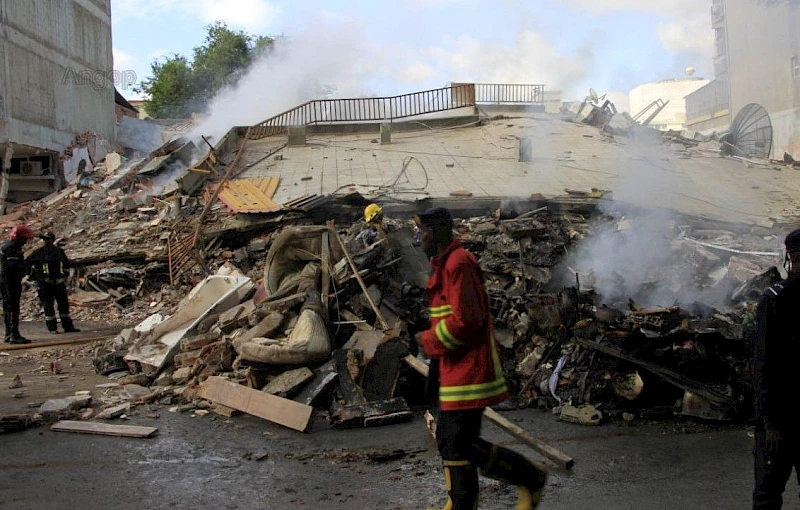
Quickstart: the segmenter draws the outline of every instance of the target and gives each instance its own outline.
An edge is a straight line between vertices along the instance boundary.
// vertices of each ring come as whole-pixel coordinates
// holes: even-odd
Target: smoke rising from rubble
[[[310,100],[334,97],[353,97],[365,95],[369,67],[375,60],[361,38],[358,25],[340,20],[318,20],[309,24],[310,28],[290,37],[278,37],[275,41],[273,51],[261,58],[236,85],[220,92],[211,103],[208,109],[208,119],[194,130],[193,135],[204,134],[219,140],[232,126],[247,126],[255,124]]]
[[[613,201],[601,204],[599,212],[614,219],[596,226],[588,237],[577,244],[577,248],[565,261],[569,267],[579,272],[583,288],[593,287],[604,298],[617,301],[633,298],[642,306],[669,306],[678,301],[683,303],[700,302],[711,305],[719,304],[725,293],[718,289],[700,293],[695,286],[696,277],[706,277],[708,273],[699,275],[690,263],[675,264],[676,254],[680,247],[680,241],[675,241],[680,232],[679,216],[668,208],[670,197],[687,186],[683,176],[674,170],[666,158],[668,148],[631,140],[636,159],[620,163],[618,176],[612,186]],[[564,278],[567,285],[574,284],[574,274],[567,271]]]

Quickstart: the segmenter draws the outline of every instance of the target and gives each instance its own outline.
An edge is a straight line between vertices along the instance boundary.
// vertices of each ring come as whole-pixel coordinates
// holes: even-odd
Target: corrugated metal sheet
[[[329,203],[333,198],[329,195],[322,195],[313,194],[309,195],[304,195],[285,203],[284,208],[291,210],[299,210],[308,212],[319,206]]]
[[[280,177],[269,177],[258,179],[243,179],[226,182],[219,194],[219,199],[235,213],[263,213],[280,211],[283,207],[272,200],[279,183]]]

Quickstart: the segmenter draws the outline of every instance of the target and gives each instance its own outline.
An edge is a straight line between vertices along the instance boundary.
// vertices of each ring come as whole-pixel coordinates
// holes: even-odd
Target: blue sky
[[[640,83],[681,76],[689,64],[697,69],[697,76],[712,78],[710,0],[480,0],[331,1],[311,0],[112,0],[112,27],[116,70],[133,70],[141,80],[149,75],[151,60],[175,53],[190,56],[193,47],[202,43],[205,26],[218,19],[253,34],[274,35],[283,34],[292,38],[294,46],[286,50],[281,65],[265,72],[261,91],[281,94],[310,80],[335,87],[338,95],[391,94],[440,87],[450,81],[544,83],[548,88],[564,90],[564,99],[583,98],[590,88],[623,96]],[[127,97],[136,97],[132,90],[120,90]]]

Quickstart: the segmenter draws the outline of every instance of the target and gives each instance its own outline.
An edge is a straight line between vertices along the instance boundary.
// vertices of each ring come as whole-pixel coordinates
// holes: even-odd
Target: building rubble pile
[[[320,225],[346,208],[336,201],[325,211],[287,209],[245,220],[229,213],[212,195],[150,194],[154,187],[148,164],[186,147],[175,143],[170,152],[122,164],[115,173],[79,189],[74,186],[40,202],[20,206],[2,219],[5,226],[24,221],[35,230],[53,230],[63,239],[76,268],[71,297],[74,318],[132,325],[95,352],[95,370],[114,379],[103,398],[104,416],[116,417],[139,405],[165,405],[175,410],[214,411],[225,415],[240,411],[282,423],[268,409],[283,409],[291,400],[298,430],[305,430],[313,408],[337,427],[369,426],[409,419],[412,406],[425,404],[425,380],[407,364],[409,354],[426,363],[414,344],[414,334],[428,326],[425,284],[428,262],[415,245],[411,220],[386,220],[387,238],[378,240],[360,224]],[[591,424],[617,418],[628,420],[664,413],[725,420],[749,417],[748,336],[755,300],[777,278],[779,235],[764,228],[735,226],[673,215],[661,235],[668,240],[662,259],[643,276],[624,266],[610,272],[596,267],[616,253],[580,256],[602,236],[607,245],[625,247],[625,239],[637,235],[637,223],[649,221],[646,211],[596,211],[610,203],[604,191],[568,192],[563,202],[542,199],[503,203],[494,215],[460,220],[456,228],[466,248],[476,254],[485,277],[504,372],[514,398],[507,406],[551,409],[566,421]],[[22,312],[30,319],[41,320],[41,311],[31,291]]]
[[[568,257],[610,223],[616,235],[625,236],[631,219],[605,213],[588,218],[575,213],[536,209],[517,217],[505,218],[503,208],[493,216],[461,220],[456,227],[465,246],[476,254],[484,272],[505,374],[514,398],[506,407],[551,409],[565,421],[594,425],[609,419],[631,420],[656,416],[681,415],[714,420],[748,419],[750,410],[749,351],[746,339],[758,295],[780,276],[769,257],[747,255],[753,247],[774,249],[780,238],[757,228],[736,232],[698,220],[678,221],[667,268],[691,277],[682,283],[666,281],[673,294],[667,307],[649,303],[655,283],[647,280],[634,295],[599,294],[593,285],[599,278],[568,266]],[[166,316],[152,317],[97,350],[96,367],[100,374],[130,373],[123,380],[138,385],[133,403],[167,405],[179,410],[211,409],[226,415],[236,412],[205,388],[222,378],[239,386],[313,408],[336,427],[372,426],[409,419],[412,406],[424,404],[424,380],[404,362],[409,353],[427,362],[413,344],[413,335],[428,325],[423,279],[409,269],[408,253],[422,253],[412,246],[413,228],[411,221],[387,220],[388,239],[365,245],[358,234],[362,224],[338,231],[330,226],[289,224],[264,238],[263,280],[258,284],[240,272],[231,260],[197,286]],[[215,303],[208,303],[194,316],[181,316],[214,277],[236,281],[228,292],[214,287]],[[680,300],[682,296],[721,296],[718,307]],[[355,276],[335,235],[341,238],[365,286]],[[106,405],[120,405],[120,395],[110,397]],[[114,392],[130,396],[127,384]],[[330,257],[324,265],[323,246]]]
[[[668,238],[668,251],[639,283],[627,284],[624,271],[596,275],[592,266],[601,261],[581,257],[581,249],[598,244],[601,235],[606,243],[624,251],[628,245],[626,237],[638,234],[637,221],[651,223],[644,213],[636,219],[613,214],[599,214],[585,222],[572,215],[563,215],[556,222],[544,212],[522,220],[497,221],[486,217],[461,222],[465,245],[477,254],[485,275],[506,377],[514,393],[514,406],[551,409],[566,421],[597,425],[605,418],[633,418],[676,414],[716,420],[747,419],[751,410],[750,351],[748,337],[753,324],[754,306],[763,291],[782,277],[776,267],[782,238],[761,227],[737,227],[689,218],[672,219],[661,235]]]

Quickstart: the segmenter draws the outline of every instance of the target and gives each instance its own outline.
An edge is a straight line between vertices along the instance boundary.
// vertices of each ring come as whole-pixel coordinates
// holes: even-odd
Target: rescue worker
[[[32,279],[36,282],[38,295],[44,309],[46,326],[49,332],[54,334],[58,334],[56,312],[54,302],[58,307],[58,313],[64,332],[80,332],[75,328],[69,312],[69,303],[66,282],[69,275],[70,261],[63,249],[55,244],[56,236],[51,232],[47,232],[38,236],[44,240],[45,245],[32,252],[27,261],[30,270]]]
[[[27,273],[26,263],[22,249],[25,244],[34,237],[33,233],[25,224],[20,224],[13,227],[9,235],[9,240],[0,245],[0,290],[2,294],[5,335],[4,342],[14,344],[27,344],[31,342],[21,335],[19,329],[20,303],[22,291],[22,281]]]
[[[800,357],[800,331],[797,327],[796,315],[800,305],[800,228],[790,233],[785,239],[787,279],[773,285],[764,293],[757,307],[753,371],[756,402],[755,465],[755,489],[753,495],[753,510],[776,510],[782,508],[784,491],[793,469],[800,477],[800,430],[794,408],[799,388],[795,364]]]
[[[385,237],[385,232],[383,226],[383,210],[378,204],[372,203],[364,209],[364,224],[361,230],[356,237],[356,240],[362,241],[365,249],[381,238]]]
[[[435,435],[443,463],[448,499],[444,509],[463,510],[477,508],[479,492],[478,468],[483,475],[518,487],[518,510],[534,509],[538,504],[547,476],[519,453],[494,445],[480,438],[482,415],[485,407],[500,403],[509,397],[493,332],[492,321],[482,274],[476,258],[461,246],[460,240],[454,238],[451,213],[445,208],[434,208],[416,216],[415,221],[421,233],[421,244],[430,260],[433,273],[427,285],[430,301],[431,328],[416,335],[417,344],[432,359],[431,382],[438,382],[438,412]]]

